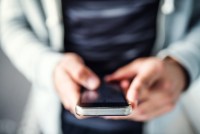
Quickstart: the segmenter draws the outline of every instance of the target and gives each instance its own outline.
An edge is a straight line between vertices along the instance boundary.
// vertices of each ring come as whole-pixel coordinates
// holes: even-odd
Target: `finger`
[[[59,87],[58,93],[64,106],[67,109],[71,111],[69,112],[75,113],[75,107],[80,97],[80,89],[79,85],[77,85],[67,74],[65,75],[61,75],[62,77],[59,82],[59,86],[60,88]],[[63,71],[62,73],[64,74],[65,72]]]
[[[136,107],[138,104],[139,98],[140,90],[143,90],[144,86],[143,85],[140,81],[141,80],[137,78],[135,79],[134,79],[129,88],[127,92],[127,98],[129,102],[131,102],[132,105],[133,103]]]
[[[105,80],[109,82],[110,81],[117,81],[123,79],[128,79],[132,78],[136,75],[137,69],[137,65],[136,67],[134,63],[131,63],[119,69],[115,72],[112,74],[106,76],[105,79]]]
[[[131,102],[136,104],[136,106],[139,100],[139,96],[142,92],[144,90],[150,89],[150,88],[160,77],[160,73],[157,73],[155,68],[153,67],[155,66],[151,66],[149,67],[145,70],[144,68],[144,70],[140,70],[137,74],[137,75],[133,80],[127,93],[127,99]]]
[[[64,67],[64,68],[74,81],[88,89],[93,90],[97,88],[99,86],[100,82],[99,78],[96,75],[96,74],[82,63],[80,62],[75,62],[75,61],[67,65],[66,63]]]
[[[90,116],[83,116],[75,114],[74,114],[77,119],[82,120],[83,119],[90,118]]]
[[[127,94],[128,89],[131,83],[130,80],[125,79],[121,81],[120,80],[120,85],[123,90],[124,94]]]
[[[59,76],[57,80],[56,78],[56,86],[57,92],[65,108],[66,109],[70,111],[71,113],[75,113],[75,106],[77,103],[80,97],[80,86],[73,81],[67,73],[63,70],[62,69],[58,69],[57,75]]]
[[[139,95],[138,101],[138,105],[139,105],[145,101],[149,99],[150,93],[151,92],[147,89],[145,89],[141,91]]]

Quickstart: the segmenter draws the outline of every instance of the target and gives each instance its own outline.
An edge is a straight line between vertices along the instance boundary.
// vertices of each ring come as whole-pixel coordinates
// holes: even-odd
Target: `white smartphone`
[[[91,91],[83,88],[82,90],[82,94],[77,105],[76,106],[75,110],[77,115],[84,116],[124,116],[128,115],[132,113],[132,109],[130,104],[127,101],[119,85],[115,83],[110,83],[102,82],[102,83],[98,89],[94,91]]]

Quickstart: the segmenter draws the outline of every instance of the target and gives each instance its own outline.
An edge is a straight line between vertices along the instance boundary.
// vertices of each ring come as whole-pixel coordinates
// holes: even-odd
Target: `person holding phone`
[[[29,108],[33,108],[27,111],[25,123],[27,127],[24,128],[22,133],[37,133],[41,132],[45,134],[71,133],[88,134],[92,133],[105,134],[133,133],[142,134],[144,122],[160,116],[173,109],[180,95],[200,74],[200,41],[199,36],[200,30],[199,9],[197,4],[197,0],[186,1],[170,0],[147,0],[139,1],[135,0],[127,1],[122,0],[118,1],[108,1],[94,0],[90,1],[78,0],[73,1],[67,0],[58,1],[52,0],[40,0],[36,1],[18,0],[3,0],[1,10],[1,42],[2,48],[16,66],[33,84],[33,90]],[[80,120],[81,116],[76,116],[75,112],[75,108],[81,95],[80,87],[84,87],[90,90],[96,90],[101,84],[100,79],[110,82],[117,81],[121,87],[127,99],[131,104],[134,112],[127,116],[116,116],[94,117]]]

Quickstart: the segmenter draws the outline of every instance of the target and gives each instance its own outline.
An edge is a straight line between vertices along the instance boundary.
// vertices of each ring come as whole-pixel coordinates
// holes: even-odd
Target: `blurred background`
[[[29,92],[30,84],[13,66],[8,59],[4,54],[0,48],[0,134],[12,134],[16,133],[16,129],[19,127],[22,116],[24,110],[25,104],[27,100]]]
[[[15,134],[17,129],[19,128],[22,117],[27,100],[29,95],[30,89],[30,84],[24,77],[21,73],[19,73],[2,51],[0,47],[0,134]],[[199,115],[200,111],[199,102],[200,90],[199,92],[200,86],[200,77],[197,83],[196,81],[197,85],[195,89],[191,90],[185,98],[182,105],[184,106],[184,110],[183,111],[185,115],[186,113],[186,120],[190,127],[195,131],[194,133],[200,134],[200,116],[196,117],[191,115]],[[1,0],[0,0],[0,4],[1,4]]]

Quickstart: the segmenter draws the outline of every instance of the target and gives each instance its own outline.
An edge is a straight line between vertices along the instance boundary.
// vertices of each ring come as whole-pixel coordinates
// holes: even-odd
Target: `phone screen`
[[[83,88],[82,90],[82,94],[78,105],[82,107],[122,107],[127,106],[129,105],[126,100],[119,85],[115,83],[110,83],[102,82],[100,86],[97,90],[93,91],[88,90]]]

